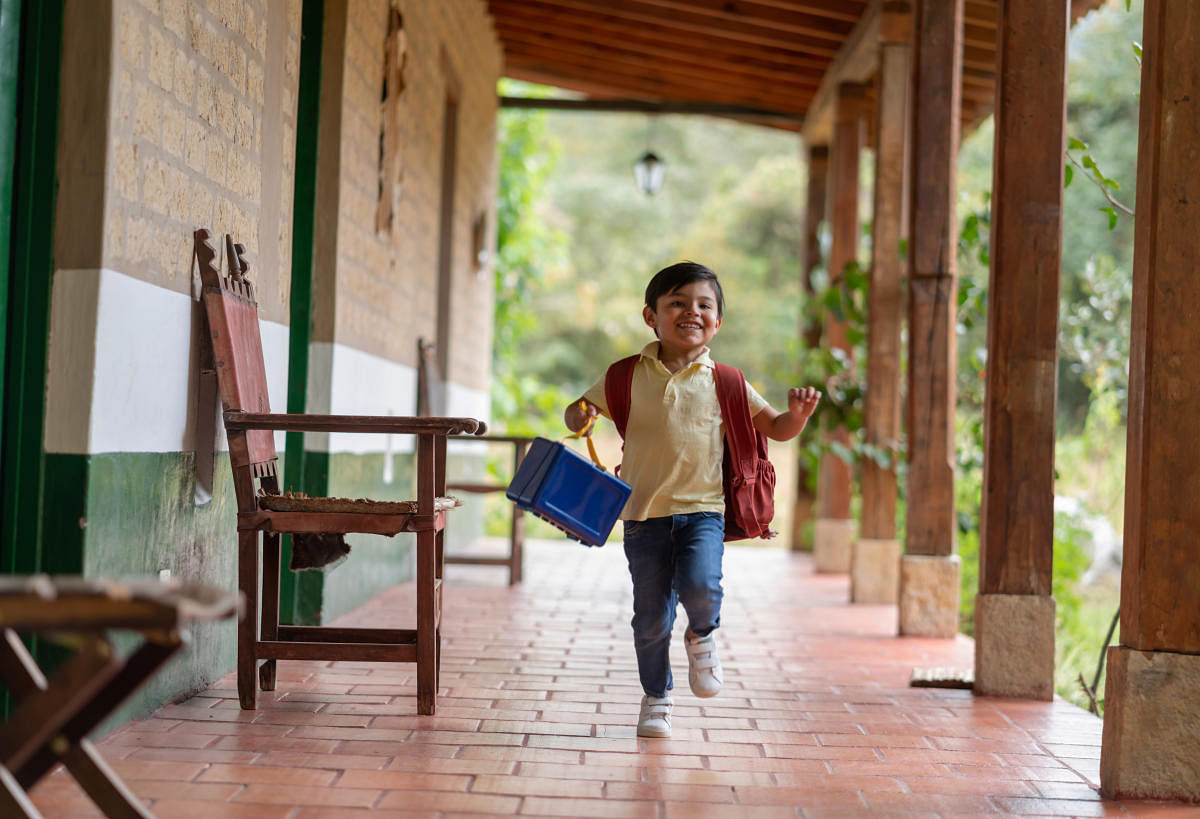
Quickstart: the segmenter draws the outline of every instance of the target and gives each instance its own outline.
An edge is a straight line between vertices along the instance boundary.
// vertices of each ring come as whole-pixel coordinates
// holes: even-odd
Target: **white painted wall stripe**
[[[90,454],[113,452],[173,452],[194,450],[198,398],[196,389],[200,345],[208,341],[200,336],[200,305],[187,296],[108,269],[55,271],[52,300],[45,447],[49,453]],[[316,413],[410,415],[416,410],[416,370],[342,345],[318,343],[310,347],[308,411]],[[288,326],[273,322],[260,321],[271,408],[285,412],[288,365]],[[355,453],[412,451],[411,436],[340,435],[307,437],[305,446],[320,451]],[[487,418],[491,407],[486,392],[450,385],[447,393],[448,414]],[[275,441],[281,454],[285,443],[280,432]],[[220,423],[218,449],[226,448]]]

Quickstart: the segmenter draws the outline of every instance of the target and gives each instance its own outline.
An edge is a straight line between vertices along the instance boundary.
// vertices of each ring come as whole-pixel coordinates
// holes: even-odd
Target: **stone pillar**
[[[1196,238],[1200,218],[1200,5],[1191,0],[1147,0],[1145,7],[1134,250],[1124,547],[1122,578],[1120,644],[1109,649],[1100,775],[1101,794],[1106,797],[1200,800],[1200,609],[1196,603],[1200,580],[1200,336],[1200,243]]]
[[[998,15],[994,161],[988,324],[988,359],[985,405],[985,444],[981,523],[979,593],[976,600],[975,693],[1049,700],[1053,698],[1055,606],[1051,593],[1052,571],[1054,462],[1058,316],[1062,237],[1063,159],[1065,152],[1066,70],[1069,0],[1002,0]]]
[[[901,380],[901,331],[904,297],[901,285],[903,263],[900,252],[904,200],[911,30],[911,6],[906,2],[888,2],[883,10],[879,59],[872,257],[867,304],[867,361],[865,407],[866,442],[882,452],[894,452],[901,435],[900,416]],[[900,548],[895,522],[898,491],[894,463],[886,466],[866,457],[861,462],[862,505],[859,540],[853,545],[851,563],[851,602],[892,605],[898,601]]]
[[[827,212],[831,223],[831,246],[828,267],[831,282],[837,282],[843,274],[845,266],[855,260],[859,234],[858,213],[860,152],[865,138],[865,87],[857,84],[842,84],[838,89],[831,155]],[[852,478],[850,465],[835,455],[827,453],[822,459],[818,479],[818,516],[814,529],[814,566],[817,572],[848,573],[850,566],[850,549],[854,528],[850,513]],[[824,343],[827,348],[838,348],[850,354],[845,324],[830,313],[824,324]],[[833,429],[822,430],[827,440],[849,445],[849,434],[843,425]]]
[[[963,0],[917,0],[914,26],[909,265],[909,349],[908,366],[906,555],[902,558],[899,633],[907,635],[953,637],[957,631],[959,565],[954,555],[956,518],[954,507],[954,434],[957,293],[956,164],[960,131]]]
[[[804,222],[804,240],[802,248],[802,284],[807,300],[815,295],[811,272],[821,264],[819,230],[825,216],[829,151],[827,146],[814,146],[809,149],[807,160],[807,192]],[[791,550],[796,551],[812,550],[814,517],[816,505],[816,490],[810,484],[815,476],[810,472],[808,459],[802,456],[798,460],[795,501],[793,508]],[[800,329],[803,350],[815,350],[819,346],[822,332],[820,322],[803,323]]]

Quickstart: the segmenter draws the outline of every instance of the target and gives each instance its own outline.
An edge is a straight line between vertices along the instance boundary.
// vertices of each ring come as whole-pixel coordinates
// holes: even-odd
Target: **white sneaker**
[[[671,714],[673,703],[673,698],[669,696],[660,698],[643,695],[636,735],[640,737],[666,738],[671,736]]]
[[[717,652],[714,634],[710,633],[704,637],[695,636],[689,637],[684,641],[689,663],[689,685],[694,695],[700,698],[709,698],[715,696],[721,689],[723,682],[723,671]]]

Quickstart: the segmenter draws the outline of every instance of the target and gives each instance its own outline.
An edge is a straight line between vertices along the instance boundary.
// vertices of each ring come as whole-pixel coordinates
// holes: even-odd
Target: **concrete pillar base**
[[[1123,646],[1108,648],[1100,774],[1100,795],[1113,799],[1163,799],[1200,801],[1200,733],[1196,729],[1196,717],[1200,712],[1200,655],[1139,651]]]
[[[822,573],[848,573],[850,566],[851,544],[854,538],[855,521],[851,519],[837,519],[819,518],[814,521],[814,530],[813,559],[815,571]]]
[[[956,554],[944,556],[903,555],[900,564],[899,634],[906,636],[952,638],[957,634],[960,597],[961,558]]]
[[[1053,597],[1041,595],[980,594],[975,597],[975,652],[974,693],[978,695],[1012,697],[1048,701],[1054,698],[1055,639],[1055,601]]]
[[[867,604],[896,604],[899,598],[899,573],[901,546],[898,539],[864,539],[857,540],[852,546],[851,567],[851,602]]]

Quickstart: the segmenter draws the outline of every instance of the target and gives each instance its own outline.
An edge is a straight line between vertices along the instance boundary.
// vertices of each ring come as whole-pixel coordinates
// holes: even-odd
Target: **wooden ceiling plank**
[[[711,19],[714,27],[730,22],[737,23],[750,23],[839,43],[844,39],[854,25],[853,21],[834,20],[788,9],[739,0],[641,0],[641,5],[658,7],[673,13],[684,12],[702,15]]]
[[[867,0],[752,0],[754,4],[780,8],[852,23],[856,22],[867,4]]]
[[[798,85],[815,90],[819,83],[821,71],[762,68],[735,60],[715,59],[711,50],[705,56],[678,55],[641,52],[632,47],[609,45],[598,47],[584,36],[578,37],[552,36],[509,27],[504,23],[497,26],[509,44],[509,53],[513,55],[569,57],[573,55],[586,56],[600,63],[614,61],[639,66],[651,71],[660,70],[685,76],[722,76],[767,84]]]
[[[532,74],[545,78],[556,77],[552,85],[575,90],[584,90],[579,83],[604,86],[611,95],[630,96],[650,100],[704,101],[747,106],[797,114],[803,111],[811,98],[811,94],[800,92],[791,93],[777,89],[750,89],[718,83],[692,83],[683,85],[658,77],[651,77],[610,67],[599,68],[592,63],[584,61],[569,63],[554,62],[551,67],[540,61],[515,59],[505,75],[517,78],[519,73]],[[595,79],[602,74],[606,79],[602,81]]]
[[[685,32],[671,32],[660,28],[653,31],[632,33],[610,23],[598,23],[594,19],[582,20],[576,25],[546,25],[544,21],[518,13],[495,19],[494,25],[502,40],[522,40],[522,34],[575,40],[584,39],[596,48],[617,48],[636,43],[644,53],[654,53],[674,59],[685,59],[707,64],[733,62],[765,71],[793,71],[819,78],[828,67],[830,60],[804,57],[801,53],[750,46],[716,37],[709,38],[703,51],[695,50],[695,37]]]
[[[789,42],[796,48],[807,51],[818,57],[833,58],[838,50],[837,43],[796,34],[788,36],[773,27],[726,21],[715,21],[710,17],[682,12],[668,12],[648,5],[641,0],[607,0],[603,8],[608,14],[628,21],[631,27],[644,23],[667,26],[680,30],[688,31],[706,38],[718,34],[727,38],[760,45],[775,46],[782,41]],[[588,0],[542,0],[544,5],[557,7],[572,12],[586,12],[597,8]]]

